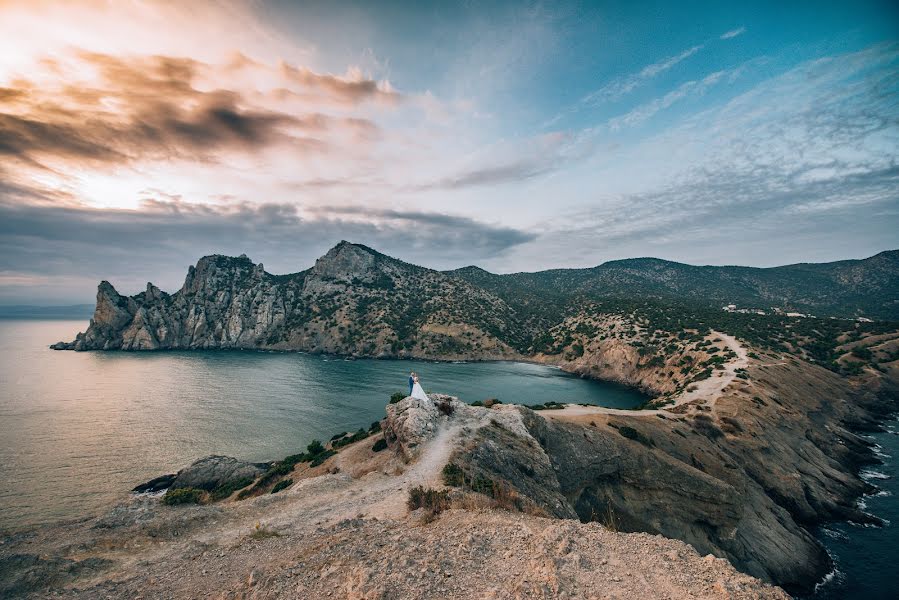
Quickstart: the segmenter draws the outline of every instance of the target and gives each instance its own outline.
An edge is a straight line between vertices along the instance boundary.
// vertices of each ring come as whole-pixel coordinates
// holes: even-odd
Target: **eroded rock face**
[[[209,456],[196,461],[186,468],[178,472],[170,484],[171,489],[188,488],[195,488],[210,491],[229,482],[245,478],[257,478],[264,470],[264,465],[244,462],[231,457],[221,456]]]
[[[462,280],[396,260],[359,245],[342,242],[317,261],[313,268],[290,275],[276,276],[266,273],[262,264],[254,264],[248,257],[206,256],[189,270],[181,289],[170,295],[148,282],[146,291],[131,297],[122,296],[105,280],[98,288],[96,310],[89,327],[72,342],[60,342],[50,347],[61,350],[130,350],[259,348],[376,356],[439,356],[445,358],[509,358],[517,355],[498,335],[515,314],[501,299]]]
[[[858,467],[874,459],[865,441],[850,430],[872,426],[877,416],[896,408],[895,397],[854,394],[836,374],[803,362],[752,366],[748,382],[736,384],[711,407],[689,407],[681,414],[620,415],[597,413],[567,419],[550,410],[539,414],[518,405],[483,410],[492,415],[467,435],[465,442],[452,460],[466,471],[509,486],[547,515],[601,522],[619,530],[648,532],[683,540],[702,553],[724,557],[742,571],[803,594],[833,568],[829,556],[809,531],[825,520],[873,521],[855,506],[854,499],[871,488],[856,476]]]
[[[408,397],[395,404],[389,404],[386,409],[387,416],[383,427],[385,438],[405,460],[410,461],[418,457],[423,445],[435,436],[440,425],[440,415],[435,402],[447,402],[454,403],[454,407],[463,410],[470,408],[456,399],[448,396],[437,394],[430,394],[431,401],[423,401],[412,397]]]

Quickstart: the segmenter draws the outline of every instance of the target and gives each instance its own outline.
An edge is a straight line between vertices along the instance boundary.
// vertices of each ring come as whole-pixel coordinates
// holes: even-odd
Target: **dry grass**
[[[255,522],[253,530],[249,536],[249,538],[256,540],[262,540],[274,537],[282,537],[279,533],[258,522]]]

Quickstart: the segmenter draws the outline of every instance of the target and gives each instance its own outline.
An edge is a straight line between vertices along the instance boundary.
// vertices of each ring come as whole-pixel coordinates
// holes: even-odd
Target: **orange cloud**
[[[318,112],[302,115],[251,106],[248,92],[226,89],[200,89],[211,66],[189,58],[162,56],[122,57],[90,52],[77,52],[71,78],[54,86],[19,78],[11,87],[0,87],[0,154],[34,165],[44,165],[58,160],[94,164],[125,162],[142,159],[167,159],[214,160],[216,153],[227,151],[256,152],[277,144],[305,153],[328,153],[335,136],[349,135],[354,141],[376,139],[379,129],[372,121],[359,117],[333,116]],[[340,102],[360,101],[364,98],[390,94],[372,80],[351,81],[291,67],[292,76],[306,86],[321,89]],[[54,62],[54,73],[67,71]]]

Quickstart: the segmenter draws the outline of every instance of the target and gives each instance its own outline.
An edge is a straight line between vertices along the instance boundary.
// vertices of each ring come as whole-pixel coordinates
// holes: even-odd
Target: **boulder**
[[[386,409],[387,415],[384,427],[385,438],[392,447],[407,460],[414,460],[419,454],[422,446],[436,434],[441,417],[445,418],[437,408],[437,403],[446,403],[454,407],[466,407],[463,403],[449,396],[438,394],[430,394],[431,401],[423,401],[409,396],[395,404],[388,405]]]
[[[214,455],[197,460],[188,467],[178,472],[170,485],[171,489],[186,488],[196,488],[210,491],[227,483],[235,480],[247,477],[255,478],[262,474],[267,466],[264,464],[244,462],[231,457]]]

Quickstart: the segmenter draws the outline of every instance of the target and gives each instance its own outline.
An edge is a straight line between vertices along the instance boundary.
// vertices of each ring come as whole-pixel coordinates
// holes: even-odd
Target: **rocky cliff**
[[[808,593],[834,566],[812,531],[818,524],[835,519],[878,525],[878,519],[859,510],[855,499],[873,489],[856,475],[860,467],[876,461],[869,444],[858,432],[876,428],[879,419],[897,409],[894,379],[882,381],[894,388],[890,393],[873,394],[872,388],[849,388],[839,376],[805,362],[753,360],[747,369],[748,379],[735,379],[719,397],[699,399],[662,411],[633,412],[578,406],[536,412],[525,407],[500,405],[485,410],[454,404],[447,422],[461,428],[460,439],[449,459],[452,484],[487,493],[524,512],[601,523],[616,531],[646,532],[686,541],[700,553],[726,558],[740,570],[800,594]],[[399,454],[412,460],[438,428],[439,411],[408,399],[389,409],[385,433]]]
[[[737,571],[724,559],[701,554],[683,542],[645,533],[618,533],[596,522],[581,522],[556,485],[551,455],[544,453],[526,424],[535,414],[515,407],[477,408],[447,396],[433,395],[433,403],[409,398],[388,407],[383,435],[374,427],[370,437],[339,447],[316,465],[302,461],[281,469],[288,459],[271,464],[249,489],[265,490],[255,494],[211,495],[205,503],[167,505],[156,497],[137,495],[103,515],[0,538],[0,593],[3,597],[130,598],[140,597],[303,598],[617,598],[786,599],[784,591]],[[409,504],[420,488],[445,488],[447,463],[472,457],[472,440],[501,430],[514,445],[504,453],[511,464],[536,465],[545,471],[518,472],[508,480],[529,494],[527,502],[503,505],[484,484],[476,491],[449,485],[441,492],[450,503],[435,513]],[[221,457],[208,457],[167,478],[172,489],[186,483],[201,490],[213,489],[226,479],[251,475],[256,466]],[[480,459],[481,473],[495,463]],[[564,521],[550,517],[566,509]]]
[[[169,295],[148,282],[146,291],[131,297],[120,296],[109,282],[102,282],[98,289],[96,310],[87,331],[78,335],[73,342],[54,344],[53,349],[96,350],[128,350],[258,348],[382,356],[421,356],[503,358],[518,354],[508,344],[519,335],[515,313],[501,299],[466,282],[394,259],[363,246],[341,242],[306,271],[282,276],[272,275],[246,257],[206,256],[190,269],[181,290]]]

